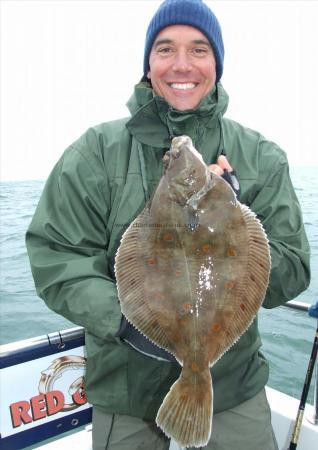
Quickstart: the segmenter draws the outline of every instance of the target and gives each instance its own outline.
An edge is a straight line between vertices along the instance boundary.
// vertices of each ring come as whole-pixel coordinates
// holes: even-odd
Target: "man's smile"
[[[170,87],[173,89],[185,91],[194,89],[198,84],[199,83],[187,82],[170,82],[172,83],[167,83],[169,87]]]

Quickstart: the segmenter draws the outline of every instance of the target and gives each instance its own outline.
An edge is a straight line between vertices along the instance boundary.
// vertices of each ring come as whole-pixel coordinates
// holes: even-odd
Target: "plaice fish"
[[[210,368],[238,339],[250,325],[264,299],[268,283],[270,268],[270,257],[267,237],[260,222],[249,208],[238,202],[232,189],[221,177],[210,173],[188,136],[173,138],[171,149],[163,158],[165,171],[151,201],[124,233],[116,257],[115,265],[118,293],[122,312],[131,323],[150,340],[173,354],[182,367],[180,377],[172,386],[158,411],[156,421],[167,436],[171,437],[183,447],[198,447],[207,445],[211,435],[213,408],[213,392]]]

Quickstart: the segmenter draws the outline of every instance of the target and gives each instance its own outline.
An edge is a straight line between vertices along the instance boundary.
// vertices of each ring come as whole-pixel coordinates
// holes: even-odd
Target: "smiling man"
[[[263,306],[269,309],[278,306],[295,297],[308,286],[310,278],[309,249],[299,204],[291,182],[285,152],[258,133],[224,117],[229,99],[220,81],[223,73],[224,50],[220,24],[208,6],[200,0],[165,0],[150,21],[146,36],[142,79],[136,86],[128,104],[130,117],[92,127],[66,150],[49,177],[27,234],[28,253],[38,294],[52,310],[84,328],[87,355],[86,388],[89,402],[93,405],[93,450],[168,450],[170,441],[155,424],[155,417],[165,396],[180,374],[180,366],[171,354],[156,346],[135,330],[120,313],[114,270],[114,258],[124,231],[148,202],[163,173],[162,159],[174,136],[189,135],[209,168],[224,177],[231,185],[242,203],[247,204],[262,222],[269,240],[272,264],[269,284]],[[214,412],[212,437],[206,448],[213,450],[273,450],[277,448],[271,424],[270,412],[264,389],[269,373],[268,363],[260,351],[261,342],[256,319],[232,348],[211,368],[214,388]]]
[[[215,84],[216,78],[216,63],[212,47],[205,35],[197,29],[186,25],[173,25],[165,28],[159,32],[152,47],[149,59],[150,68],[147,75],[156,94],[166,99],[167,102],[176,109],[182,111],[195,109],[203,98],[211,91]]]

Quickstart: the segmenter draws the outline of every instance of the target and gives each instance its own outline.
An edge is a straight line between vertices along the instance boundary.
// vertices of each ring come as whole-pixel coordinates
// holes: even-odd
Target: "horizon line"
[[[19,178],[13,179],[15,178],[10,178],[4,179],[0,176],[0,183],[13,182],[33,182],[31,181],[38,182],[44,182],[48,179],[49,175],[45,178]],[[300,168],[305,169],[312,168],[310,169],[318,168],[318,162],[313,163],[315,164],[295,164],[289,163],[289,168],[292,169]]]

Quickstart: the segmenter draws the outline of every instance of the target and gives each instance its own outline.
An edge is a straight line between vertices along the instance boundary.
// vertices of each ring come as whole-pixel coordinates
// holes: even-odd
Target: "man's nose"
[[[173,64],[173,70],[176,71],[183,72],[187,72],[191,70],[192,66],[189,55],[184,51],[178,51],[175,56]]]

